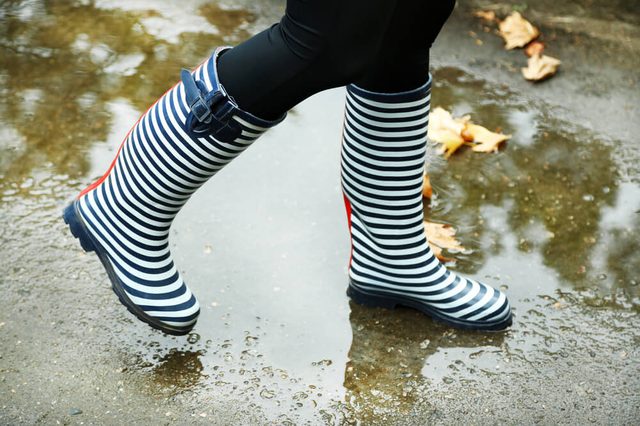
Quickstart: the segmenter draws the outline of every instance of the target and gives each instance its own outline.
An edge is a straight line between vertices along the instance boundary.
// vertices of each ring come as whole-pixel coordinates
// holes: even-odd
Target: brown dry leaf
[[[518,12],[512,12],[509,16],[499,23],[499,32],[505,41],[506,45],[505,48],[508,50],[518,47],[523,47],[540,35],[539,30],[528,21]]]
[[[422,192],[424,198],[430,198],[432,197],[433,191],[430,181],[430,177],[425,172],[424,176]]]
[[[454,259],[447,258],[442,255],[444,249],[452,251],[461,251],[465,249],[455,238],[455,234],[456,232],[454,228],[447,224],[431,223],[433,222],[424,221],[424,226],[426,234],[428,238],[429,244],[432,250],[438,259],[446,262],[450,261],[454,261]]]
[[[454,262],[457,261],[453,258],[450,258],[443,255],[442,252],[443,250],[439,247],[435,245],[434,245],[429,242],[429,245],[432,251],[436,257],[437,258],[442,262],[446,263],[450,262]]]
[[[524,50],[526,55],[530,57],[537,55],[541,55],[543,52],[545,47],[544,43],[543,43],[539,41],[533,41],[527,45]]]
[[[500,133],[490,131],[484,127],[475,124],[470,121],[470,116],[465,116],[461,118],[453,118],[449,112],[438,106],[430,115],[428,134],[429,138],[442,145],[441,151],[447,159],[458,149],[464,144],[471,145],[473,150],[477,152],[496,152],[501,143],[511,138],[511,135],[507,135]],[[425,194],[427,190],[423,186],[423,196],[430,197]]]
[[[484,11],[480,10],[474,12],[473,15],[486,21],[492,22],[496,20],[496,15],[494,11]]]
[[[474,142],[474,134],[471,133],[468,129],[469,126],[473,124],[474,123],[468,122],[465,126],[461,133],[462,138],[466,141],[464,142],[470,143]]]
[[[463,132],[463,137],[470,139],[475,143],[472,146],[473,151],[480,152],[496,152],[501,143],[511,138],[511,135],[504,135],[506,134],[492,132],[482,126],[470,123],[468,123]]]
[[[464,144],[464,140],[461,135],[466,124],[469,120],[468,116],[456,119],[453,118],[449,112],[440,107],[436,107],[431,113],[429,118],[428,133],[428,137],[435,142],[442,144],[442,153],[448,158],[459,148]]]
[[[525,79],[533,81],[540,81],[550,77],[556,73],[561,61],[552,57],[544,55],[534,55],[528,59],[528,65],[526,68],[522,68],[522,73]]]

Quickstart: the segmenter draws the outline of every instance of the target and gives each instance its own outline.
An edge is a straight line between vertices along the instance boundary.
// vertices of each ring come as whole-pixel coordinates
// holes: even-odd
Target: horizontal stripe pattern
[[[205,182],[246,149],[268,128],[277,123],[263,121],[240,110],[233,118],[242,130],[239,136],[230,141],[204,134],[199,137],[192,137],[185,125],[190,110],[185,98],[184,86],[180,82],[145,113],[124,141],[114,165],[102,183],[79,198],[79,211],[88,230],[105,251],[112,268],[129,299],[149,316],[173,327],[188,328],[196,322],[200,310],[197,300],[183,280],[172,259],[168,244],[169,230],[174,218],[193,193]],[[193,72],[196,79],[204,82],[208,90],[218,90],[215,66],[218,51]]]
[[[445,316],[469,322],[496,322],[506,319],[510,314],[509,304],[504,294],[483,283],[458,275],[446,268],[435,256],[429,246],[424,230],[422,187],[427,139],[427,128],[430,105],[430,81],[422,87],[413,91],[394,94],[371,93],[354,85],[348,86],[347,92],[341,160],[342,189],[347,200],[352,247],[352,252],[349,270],[351,285],[370,294],[406,299],[423,304]]]

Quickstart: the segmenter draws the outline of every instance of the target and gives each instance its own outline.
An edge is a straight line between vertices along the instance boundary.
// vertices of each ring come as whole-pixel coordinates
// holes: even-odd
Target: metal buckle
[[[213,93],[209,100],[210,109],[214,119],[223,125],[227,125],[238,107],[233,100],[227,93],[223,86],[219,85],[217,91]]]
[[[190,106],[191,112],[193,113],[197,120],[203,123],[210,123],[212,119],[212,112],[210,108],[207,104],[204,98],[200,94]]]
[[[235,112],[237,108],[225,94],[219,91],[214,94],[214,96],[212,99],[211,108],[211,112],[215,120],[224,125],[227,125],[230,120]]]
[[[227,93],[222,85],[218,85],[218,90],[203,94],[204,84],[197,82],[192,74],[187,70],[182,70],[181,77],[185,88],[187,101],[194,118],[201,123],[208,124],[215,120],[216,124],[217,130],[228,125],[229,122],[238,108],[237,104]]]

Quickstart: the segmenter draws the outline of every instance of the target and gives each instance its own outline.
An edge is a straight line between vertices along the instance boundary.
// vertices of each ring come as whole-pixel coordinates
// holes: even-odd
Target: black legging
[[[221,82],[240,107],[262,118],[275,118],[310,96],[322,90],[353,83],[368,90],[379,92],[395,92],[413,89],[423,84],[427,79],[430,47],[455,5],[455,0],[288,0],[285,14],[280,22],[223,54],[219,60],[219,73]]]

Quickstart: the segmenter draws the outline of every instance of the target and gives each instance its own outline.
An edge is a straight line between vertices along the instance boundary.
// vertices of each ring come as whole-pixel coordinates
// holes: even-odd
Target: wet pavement
[[[488,334],[458,331],[436,323],[414,311],[370,309],[351,304],[344,293],[349,245],[339,183],[339,141],[344,93],[341,89],[322,92],[295,108],[286,120],[201,189],[178,217],[170,235],[176,263],[204,308],[195,332],[186,337],[168,337],[138,322],[117,302],[96,256],[84,254],[60,221],[60,211],[77,192],[103,173],[131,122],[175,80],[180,67],[196,64],[216,45],[237,43],[277,18],[282,2],[108,1],[13,1],[0,3],[0,282],[3,306],[0,310],[0,423],[5,424],[198,424],[533,424],[634,424],[640,416],[640,287],[640,185],[639,116],[640,10],[635,2],[585,0],[569,4],[540,0],[523,12],[542,28],[549,54],[564,60],[559,75],[536,86],[523,80],[518,70],[526,61],[521,52],[503,52],[500,40],[470,13],[478,7],[491,7],[501,13],[513,7],[506,3],[477,1],[460,4],[435,46],[432,62],[435,85],[432,103],[460,114],[472,113],[474,121],[514,136],[498,154],[484,155],[465,150],[447,162],[434,156],[429,165],[436,194],[427,213],[431,220],[454,224],[465,250],[453,268],[506,290],[516,316],[511,330]]]

